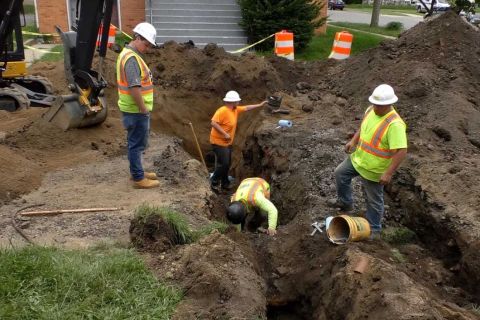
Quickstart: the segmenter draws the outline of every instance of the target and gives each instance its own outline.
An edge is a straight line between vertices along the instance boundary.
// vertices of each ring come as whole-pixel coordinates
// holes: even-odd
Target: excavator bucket
[[[98,97],[100,105],[98,110],[91,110],[86,106],[81,104],[79,97],[76,93],[71,95],[61,96],[56,101],[43,116],[44,119],[53,123],[64,130],[93,126],[102,123],[107,118],[107,109],[104,97]]]

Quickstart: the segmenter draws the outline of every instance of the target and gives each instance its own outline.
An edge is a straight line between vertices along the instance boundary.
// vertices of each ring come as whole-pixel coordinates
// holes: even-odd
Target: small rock
[[[308,83],[306,82],[299,82],[298,84],[297,82],[296,88],[299,90],[309,90],[313,87]]]
[[[91,142],[91,149],[94,150],[98,150],[99,148],[98,144],[95,142]]]
[[[312,112],[314,108],[313,109],[313,105],[309,104],[311,105],[304,105],[302,106],[302,110],[305,112],[310,113]]]
[[[1,132],[0,130],[0,143],[4,143],[7,137],[7,133],[5,132]]]
[[[23,222],[19,224],[19,227],[22,229],[27,229],[30,225],[30,221],[23,221]]]

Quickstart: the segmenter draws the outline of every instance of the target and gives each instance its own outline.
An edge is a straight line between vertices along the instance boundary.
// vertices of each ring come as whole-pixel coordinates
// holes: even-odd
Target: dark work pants
[[[221,146],[213,144],[213,151],[216,156],[216,167],[212,177],[211,182],[213,186],[217,186],[220,182],[223,188],[229,185],[228,173],[230,168],[231,160],[232,146]]]

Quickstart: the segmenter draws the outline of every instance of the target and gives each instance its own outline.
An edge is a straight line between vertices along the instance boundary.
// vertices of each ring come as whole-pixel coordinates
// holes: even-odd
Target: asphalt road
[[[338,10],[328,10],[328,21],[333,23],[336,22],[364,23],[370,24],[371,18],[371,14],[362,12],[354,11],[349,11],[346,9],[342,11]],[[404,25],[405,29],[409,29],[415,25],[419,22],[423,20],[423,16],[414,16],[416,15],[408,16],[381,15],[379,21],[379,26],[384,26],[390,22],[395,21],[401,22]]]

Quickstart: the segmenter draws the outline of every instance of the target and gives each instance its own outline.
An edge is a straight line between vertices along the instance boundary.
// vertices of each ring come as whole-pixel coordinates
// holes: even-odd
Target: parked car
[[[469,22],[474,25],[479,26],[480,24],[480,14],[478,14],[468,13],[466,17]]]
[[[433,11],[436,12],[441,12],[446,11],[450,9],[450,4],[448,4],[446,0],[436,0],[433,6]],[[428,9],[426,9],[419,0],[416,4],[417,12],[422,13],[426,13]],[[423,1],[428,8],[430,8],[432,3],[432,0],[423,0]]]
[[[343,10],[345,6],[344,2],[341,0],[329,0],[328,3],[328,9],[333,10],[340,9],[338,10]]]

